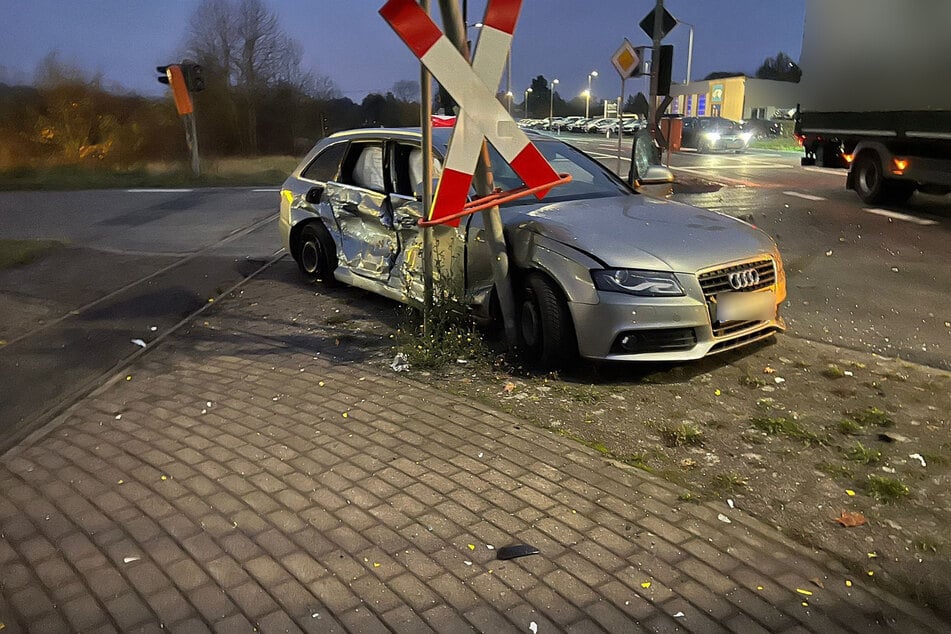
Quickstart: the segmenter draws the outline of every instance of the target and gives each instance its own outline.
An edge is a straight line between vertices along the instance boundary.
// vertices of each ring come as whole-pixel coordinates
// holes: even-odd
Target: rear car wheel
[[[519,329],[519,343],[522,355],[527,364],[536,369],[545,370],[565,368],[577,355],[577,345],[571,317],[567,304],[559,288],[547,277],[539,273],[530,273],[524,280],[519,297],[518,323]]]
[[[302,272],[310,279],[329,283],[333,281],[333,273],[337,263],[336,249],[333,240],[325,228],[320,224],[312,222],[303,228],[297,241],[294,256]]]

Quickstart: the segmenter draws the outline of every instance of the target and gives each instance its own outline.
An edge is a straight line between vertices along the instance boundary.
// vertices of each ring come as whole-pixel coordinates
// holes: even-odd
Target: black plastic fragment
[[[539,554],[540,551],[535,547],[527,544],[518,544],[500,548],[497,552],[497,560],[508,560],[520,557]]]

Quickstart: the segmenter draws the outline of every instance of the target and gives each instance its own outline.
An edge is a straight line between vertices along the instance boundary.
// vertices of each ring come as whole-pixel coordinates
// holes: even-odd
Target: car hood
[[[580,250],[603,262],[606,267],[650,269],[690,273],[709,267],[774,251],[776,245],[765,233],[735,218],[675,202],[656,200],[640,194],[562,202],[539,206],[509,208],[505,224],[514,233],[533,232]]]

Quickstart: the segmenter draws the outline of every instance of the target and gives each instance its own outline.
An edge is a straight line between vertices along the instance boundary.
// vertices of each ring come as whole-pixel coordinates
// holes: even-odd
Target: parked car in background
[[[582,117],[568,125],[566,129],[571,132],[583,132],[585,126],[594,120],[591,118],[586,118]]]
[[[685,117],[683,121],[681,148],[692,148],[700,152],[723,150],[729,150],[741,152],[746,150],[753,133],[742,130],[739,122],[719,117]]]
[[[762,139],[780,136],[782,133],[782,123],[777,121],[756,118],[745,120],[740,122],[742,131],[751,133],[753,139]]]
[[[586,154],[552,137],[529,133],[532,141],[557,172],[571,174],[572,180],[551,190],[542,201],[530,196],[501,206],[516,298],[519,347],[527,362],[539,368],[568,367],[577,356],[598,360],[685,361],[747,345],[786,328],[778,310],[786,295],[786,282],[778,247],[765,233],[736,218],[670,201],[645,198]],[[420,129],[363,129],[334,134],[318,143],[282,185],[278,228],[284,245],[307,277],[326,281],[337,280],[401,302],[419,303],[423,296],[421,209],[422,167]],[[498,319],[491,262],[480,213],[464,217],[457,227],[438,225],[433,230],[438,280],[483,323]],[[490,146],[495,185],[507,190],[522,186],[522,181]],[[450,129],[434,129],[433,138],[436,172],[447,150]]]

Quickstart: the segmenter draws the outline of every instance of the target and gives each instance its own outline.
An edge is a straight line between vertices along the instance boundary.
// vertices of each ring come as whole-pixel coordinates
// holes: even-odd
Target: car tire
[[[519,297],[518,328],[520,353],[526,364],[535,369],[546,371],[565,368],[578,356],[577,343],[571,316],[566,302],[559,288],[545,275],[534,272],[528,274],[524,280]]]
[[[332,238],[324,226],[318,222],[311,222],[303,228],[297,241],[294,256],[302,273],[310,279],[328,284],[333,282],[333,272],[337,264],[336,248]]]
[[[862,153],[855,161],[852,168],[854,172],[854,189],[862,201],[869,204],[876,204],[885,202],[886,198],[885,191],[885,180],[880,162],[876,154]]]

